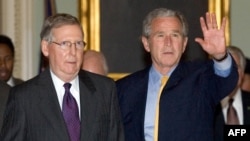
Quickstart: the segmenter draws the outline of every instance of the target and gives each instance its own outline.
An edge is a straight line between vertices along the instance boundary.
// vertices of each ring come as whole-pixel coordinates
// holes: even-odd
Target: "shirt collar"
[[[58,89],[61,89],[65,82],[63,81],[58,77],[51,71],[50,70],[52,78],[54,86],[55,86],[57,92],[58,91],[60,90]],[[77,75],[76,78],[75,77],[72,81],[68,82],[71,83],[72,86],[71,87],[72,91],[73,90],[79,91],[79,84],[78,86],[79,82],[79,78]]]
[[[234,99],[233,104],[234,107],[238,107],[239,104],[241,104],[242,97],[241,96],[241,89],[239,89],[235,92],[237,93],[232,97]],[[221,104],[223,108],[229,107],[228,106],[228,102],[230,97],[228,96],[225,97],[225,98],[221,100]]]
[[[12,75],[9,80],[7,82],[8,85],[13,86],[15,85],[14,82]]]
[[[161,77],[163,77],[163,75],[157,71],[153,65],[152,65],[149,72],[149,79],[152,80],[153,83],[157,83],[155,82],[160,81]],[[169,78],[170,76],[176,68],[178,66],[174,66],[171,70],[167,75]]]

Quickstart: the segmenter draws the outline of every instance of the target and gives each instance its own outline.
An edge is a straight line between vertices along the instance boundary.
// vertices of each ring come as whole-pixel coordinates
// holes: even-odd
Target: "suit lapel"
[[[173,71],[173,75],[172,73],[170,77],[168,80],[167,84],[164,89],[167,88],[173,87],[176,86],[179,82],[180,81],[182,80],[184,75],[185,75],[184,72],[184,71],[181,66],[182,65],[178,65],[174,72]]]
[[[94,130],[93,125],[96,121],[96,116],[97,106],[95,102],[97,97],[96,93],[95,95],[96,89],[93,82],[88,75],[84,72],[80,71],[79,76],[80,95],[81,111],[81,140],[91,140],[90,137],[91,134],[93,130]]]
[[[243,119],[244,117],[243,121],[244,119],[244,124],[249,125],[250,125],[250,93],[243,91],[242,90],[242,94],[243,108]]]
[[[45,120],[46,118],[50,124],[54,129],[59,139],[60,137],[60,141],[67,141],[69,137],[66,135],[68,134],[65,122],[64,121],[61,110],[58,100],[55,88],[54,87],[50,74],[49,70],[46,70],[41,76],[39,80],[38,88],[41,93],[39,94],[40,98],[40,102],[39,103],[40,109],[39,109],[44,116]]]
[[[138,88],[137,86],[137,90],[142,90],[135,93],[138,95],[138,103],[142,103],[144,104],[139,104],[135,107],[134,108],[135,112],[134,110],[134,115],[135,121],[139,121],[138,122],[134,122],[135,125],[133,126],[136,128],[136,132],[138,132],[135,134],[140,136],[139,138],[143,137],[144,139],[144,123],[145,117],[146,101],[147,97],[148,81],[148,74],[142,79],[140,79],[141,81],[142,82],[138,81],[140,85],[139,86]]]
[[[144,127],[145,111],[146,105],[147,93],[149,77],[149,72],[150,68],[147,68],[142,71],[134,78],[134,82],[137,82],[136,85],[130,88],[130,92],[133,94],[134,94],[133,100],[137,100],[136,101],[135,103],[139,103],[133,107],[129,107],[131,112],[128,113],[130,114],[126,117],[125,121],[129,120],[133,120],[133,129],[134,127],[136,132],[135,134],[137,139],[144,139]]]

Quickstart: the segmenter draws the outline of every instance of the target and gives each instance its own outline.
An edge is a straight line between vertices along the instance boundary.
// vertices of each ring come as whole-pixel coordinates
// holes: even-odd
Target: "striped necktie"
[[[80,126],[79,113],[77,104],[75,99],[72,95],[70,91],[71,84],[70,83],[66,83],[64,84],[65,92],[63,100],[62,110],[65,122],[67,126],[68,132],[70,137],[70,141],[80,141]]]

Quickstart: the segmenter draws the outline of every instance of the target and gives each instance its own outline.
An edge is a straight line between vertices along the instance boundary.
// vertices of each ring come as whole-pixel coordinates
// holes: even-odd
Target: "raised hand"
[[[226,22],[226,18],[224,17],[222,21],[221,27],[219,29],[218,27],[216,19],[216,15],[213,13],[208,13],[207,11],[206,16],[206,22],[202,16],[200,19],[201,28],[202,30],[204,39],[200,38],[195,38],[195,41],[199,43],[202,47],[204,51],[205,51],[214,58],[218,60],[224,57],[226,53],[226,49],[225,32]]]

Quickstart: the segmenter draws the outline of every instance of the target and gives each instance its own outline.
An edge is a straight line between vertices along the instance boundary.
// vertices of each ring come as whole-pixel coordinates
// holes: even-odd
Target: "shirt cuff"
[[[227,57],[223,60],[221,61],[217,61],[213,59],[214,63],[214,69],[216,74],[223,77],[227,77],[230,73],[232,65],[232,58],[230,54],[228,53]]]

